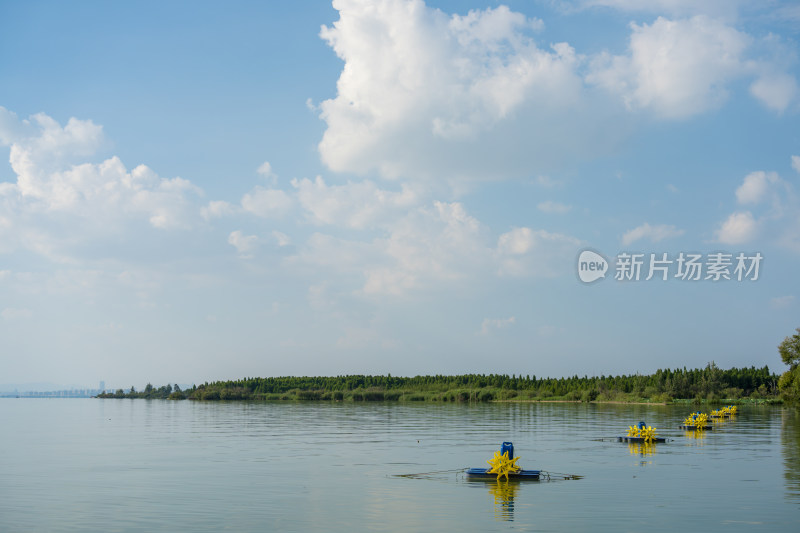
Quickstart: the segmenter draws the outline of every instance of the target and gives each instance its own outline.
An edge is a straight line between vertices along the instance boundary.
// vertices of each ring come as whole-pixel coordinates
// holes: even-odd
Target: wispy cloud
[[[724,244],[741,244],[749,242],[757,235],[757,223],[752,214],[748,211],[740,212],[732,213],[721,225],[715,233],[717,241]]]
[[[645,223],[627,232],[623,235],[621,242],[623,246],[628,246],[635,242],[643,239],[647,239],[651,242],[658,242],[666,239],[678,237],[684,234],[684,230],[678,228],[673,225],[652,225]]]
[[[786,309],[794,305],[795,300],[795,296],[791,295],[784,295],[786,296],[773,297],[770,301],[770,307],[774,309]]]
[[[494,331],[508,328],[512,326],[516,323],[516,318],[513,316],[506,318],[485,318],[481,324],[480,335],[487,335]]]
[[[239,255],[246,258],[252,257],[252,253],[258,245],[259,239],[256,235],[244,235],[240,229],[235,231],[231,232],[228,238],[228,243],[235,247]]]
[[[545,201],[537,204],[537,209],[545,213],[552,214],[565,214],[572,210],[572,206],[565,204],[553,201]]]

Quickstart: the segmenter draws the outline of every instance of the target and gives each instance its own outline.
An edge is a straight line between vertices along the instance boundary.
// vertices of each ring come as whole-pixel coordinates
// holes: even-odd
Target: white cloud
[[[725,244],[742,244],[751,241],[757,233],[757,223],[750,211],[732,213],[722,224],[716,232],[716,238],[718,242]]]
[[[434,202],[429,205],[414,207],[398,217],[387,219],[384,228],[385,236],[373,237],[366,242],[317,233],[297,247],[298,253],[286,260],[292,268],[310,266],[315,269],[324,268],[327,280],[337,276],[344,276],[342,284],[352,284],[354,293],[372,296],[402,296],[423,291],[431,292],[498,275],[522,277],[554,277],[567,272],[581,241],[571,237],[528,228],[516,228],[498,237],[493,245],[489,229],[468,213],[461,203]]]
[[[251,257],[253,250],[257,247],[259,239],[256,235],[245,236],[239,229],[230,233],[228,239],[228,243],[235,247],[239,255],[243,257]]]
[[[427,6],[420,0],[335,0],[340,19],[319,33],[344,63],[334,98],[319,103],[319,116],[327,125],[318,147],[323,163],[334,171],[361,174],[375,172],[389,179],[458,181],[524,178],[539,172],[549,172],[579,152],[584,158],[610,150],[627,135],[637,117],[623,110],[646,111],[659,118],[682,119],[722,106],[735,82],[742,78],[754,78],[751,93],[769,107],[783,110],[794,97],[794,79],[788,72],[789,62],[774,50],[789,48],[766,37],[758,40],[733,26],[736,19],[724,16],[724,2],[703,3],[661,1],[656,5],[677,19],[660,17],[650,23],[632,24],[628,53],[622,55],[582,54],[564,41],[540,48],[534,40],[542,23],[502,6],[455,16]],[[625,9],[633,9],[634,2],[604,2]]]
[[[582,54],[564,41],[540,48],[534,40],[542,23],[502,6],[455,16],[427,6],[420,0],[335,0],[340,19],[319,33],[344,63],[334,98],[320,102],[319,113],[327,128],[318,146],[322,162],[334,171],[361,174],[375,172],[389,179],[458,181],[525,178],[534,173],[549,172],[578,152],[585,158],[608,151],[624,138],[637,118],[624,110],[649,112],[663,119],[682,119],[721,107],[740,78],[755,78],[750,93],[771,109],[785,109],[795,98],[795,80],[788,72],[788,54],[776,50],[789,48],[768,37],[758,40],[733,26],[737,19],[725,16],[725,2],[676,2],[660,1],[656,7],[678,19],[660,17],[650,23],[632,24],[627,54]],[[632,10],[636,3],[608,1],[608,5]]]
[[[309,286],[307,292],[307,299],[311,308],[318,311],[329,309],[333,309],[335,307],[335,303],[328,293],[329,291],[327,282],[322,283]]]
[[[19,227],[6,242],[11,248],[18,247],[33,252],[55,263],[61,263],[65,264],[77,262],[76,258],[69,253],[68,249],[76,244],[77,237],[59,235],[56,230],[47,231],[43,229],[31,227]]]
[[[794,170],[799,173],[800,173],[800,156],[795,155],[791,155],[791,165]]]
[[[31,310],[23,308],[5,308],[1,313],[0,311],[0,316],[5,320],[28,319],[32,317],[33,313]]]
[[[33,128],[29,121],[20,121],[16,114],[8,110],[0,105],[0,145],[9,146],[19,140],[28,136],[32,133]]]
[[[386,294],[395,296],[399,296],[412,289],[416,288],[419,284],[418,276],[411,272],[399,269],[387,267],[376,267],[367,271],[366,276],[366,280],[363,286],[363,292],[366,294]]]
[[[374,243],[349,240],[318,232],[315,232],[303,243],[299,247],[297,255],[291,257],[286,260],[292,269],[295,265],[310,266],[315,270],[321,266],[328,275],[339,274],[350,274],[354,272],[361,272],[371,264],[376,262],[377,251]]]
[[[795,297],[792,295],[784,295],[786,296],[775,297],[771,298],[770,303],[770,307],[774,309],[785,309],[791,307],[795,301]]]
[[[273,172],[271,164],[266,161],[260,165],[257,170],[258,174],[266,178],[274,178],[278,176]]]
[[[4,249],[24,248],[58,262],[74,262],[70,249],[92,241],[99,236],[115,234],[118,240],[139,219],[146,220],[152,227],[163,229],[191,227],[197,214],[195,198],[203,194],[201,190],[182,178],[164,179],[142,164],[129,171],[118,157],[113,156],[98,163],[88,162],[105,143],[102,128],[91,121],[71,118],[64,127],[43,112],[22,121],[5,109],[0,109],[0,141],[10,146],[9,160],[17,182],[3,184],[0,188],[0,228]]]
[[[394,218],[418,202],[418,196],[412,189],[404,184],[399,192],[379,189],[372,181],[350,182],[344,185],[330,186],[319,176],[313,181],[307,179],[291,180],[299,202],[313,223],[323,225],[336,225],[358,229],[384,224],[388,219]]]
[[[498,250],[505,254],[518,256],[528,253],[535,244],[535,237],[532,229],[525,227],[520,228],[516,228],[500,236],[498,240]]]
[[[679,188],[677,187],[673,184],[667,184],[666,187],[669,192],[674,193],[676,194],[680,192]]]
[[[238,207],[225,201],[210,201],[207,205],[201,209],[201,214],[205,220],[209,220],[215,218],[219,218],[232,215],[239,211]]]
[[[294,206],[294,201],[287,193],[280,189],[270,189],[258,186],[248,193],[244,195],[241,201],[242,208],[246,211],[260,217],[269,218],[280,218],[287,214]]]
[[[691,116],[720,106],[727,97],[726,84],[745,73],[744,53],[752,40],[749,36],[719,21],[703,15],[698,15],[686,20],[669,20],[661,16],[651,24],[631,24],[632,32],[629,45],[630,56],[601,55],[594,59],[592,71],[586,80],[622,96],[629,109],[648,109],[665,118],[677,119]]]
[[[591,127],[592,107],[580,102],[583,83],[575,71],[581,60],[567,43],[556,43],[546,51],[537,47],[531,36],[542,24],[504,7],[450,16],[419,1],[394,0],[381,2],[335,0],[334,5],[341,17],[330,27],[323,27],[320,35],[345,63],[337,84],[337,97],[320,103],[321,118],[328,124],[319,148],[323,162],[334,171],[362,173],[377,169],[384,177],[443,179],[459,178],[490,179],[529,172],[531,162],[554,157],[578,145]]]
[[[780,113],[784,111],[797,99],[798,91],[798,87],[797,82],[794,77],[784,73],[777,73],[761,77],[752,83],[750,87],[751,94],[769,108]]]
[[[561,182],[549,176],[545,175],[540,175],[536,177],[535,182],[536,184],[545,188],[553,188],[561,185]]]
[[[572,237],[542,230],[536,230],[526,227],[519,227],[499,236],[495,252],[499,275],[518,276],[533,276],[554,277],[564,273],[574,258],[575,252],[581,245],[581,241]]]
[[[776,243],[785,248],[800,252],[800,204],[792,183],[784,180],[775,172],[755,171],[747,175],[735,192],[738,204],[752,206],[750,210],[731,214],[715,232],[718,242],[738,243],[751,241],[757,234],[776,236]]]
[[[565,214],[569,212],[572,208],[572,206],[552,201],[546,201],[538,204],[537,207],[542,212],[550,214]]]
[[[666,224],[652,226],[648,223],[643,224],[626,232],[623,236],[621,241],[623,246],[628,246],[634,242],[643,239],[647,239],[654,243],[666,239],[678,237],[684,234],[684,230],[679,229],[672,225],[664,225]]]
[[[482,321],[480,332],[483,335],[488,335],[491,331],[503,329],[506,329],[510,327],[515,324],[516,320],[514,316],[506,318],[500,318],[496,319],[486,318]]]
[[[0,139],[5,144],[10,146],[10,160],[12,167],[19,177],[18,184],[24,193],[36,195],[39,191],[40,182],[46,179],[50,173],[67,168],[95,154],[105,143],[102,127],[94,124],[91,120],[80,120],[73,117],[63,127],[56,121],[44,113],[39,113],[26,120],[16,122],[16,115],[5,111],[2,128],[5,132]]]
[[[272,230],[272,235],[276,242],[279,247],[287,246],[291,244],[291,240],[288,235],[276,230]]]
[[[478,220],[468,214],[460,203],[434,202],[432,207],[418,208],[394,224],[388,238],[376,240],[376,245],[382,259],[381,263],[365,269],[367,279],[363,289],[366,294],[401,294],[411,288],[431,287],[433,283],[457,281],[471,276],[474,272],[484,269],[491,256],[487,246],[486,230]]]
[[[743,204],[758,204],[763,200],[771,185],[779,183],[778,175],[774,172],[755,171],[749,174],[745,177],[743,183],[736,190],[736,195],[738,203]]]

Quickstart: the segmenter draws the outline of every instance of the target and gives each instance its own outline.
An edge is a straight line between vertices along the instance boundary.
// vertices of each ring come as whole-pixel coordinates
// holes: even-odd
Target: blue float
[[[468,468],[466,471],[467,476],[471,479],[497,480],[497,474],[493,473],[488,473],[490,469],[480,468]],[[515,473],[509,473],[508,476],[509,480],[538,480],[540,475],[541,470],[522,470],[522,469]]]

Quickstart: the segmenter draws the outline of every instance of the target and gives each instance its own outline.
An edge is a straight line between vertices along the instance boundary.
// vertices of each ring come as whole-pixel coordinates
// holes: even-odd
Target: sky
[[[285,375],[505,373],[544,376],[646,374],[660,368],[765,366],[783,372],[776,346],[800,324],[800,47],[800,6],[791,1],[683,0],[374,1],[294,2],[139,2],[4,0],[0,10],[0,384],[43,382],[68,385],[123,387]],[[588,249],[603,275],[594,279],[578,259]]]

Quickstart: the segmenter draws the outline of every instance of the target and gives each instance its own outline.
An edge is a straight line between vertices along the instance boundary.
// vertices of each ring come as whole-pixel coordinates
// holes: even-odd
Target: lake
[[[800,531],[800,413],[781,407],[740,407],[738,415],[699,437],[677,429],[692,407],[677,406],[541,403],[537,404],[261,403],[203,403],[182,401],[71,399],[0,399],[0,532],[115,531],[670,531]],[[485,466],[503,441],[512,441],[522,468],[582,475],[583,479],[519,482],[467,481],[461,469]],[[673,441],[644,447],[611,440],[641,419]]]

